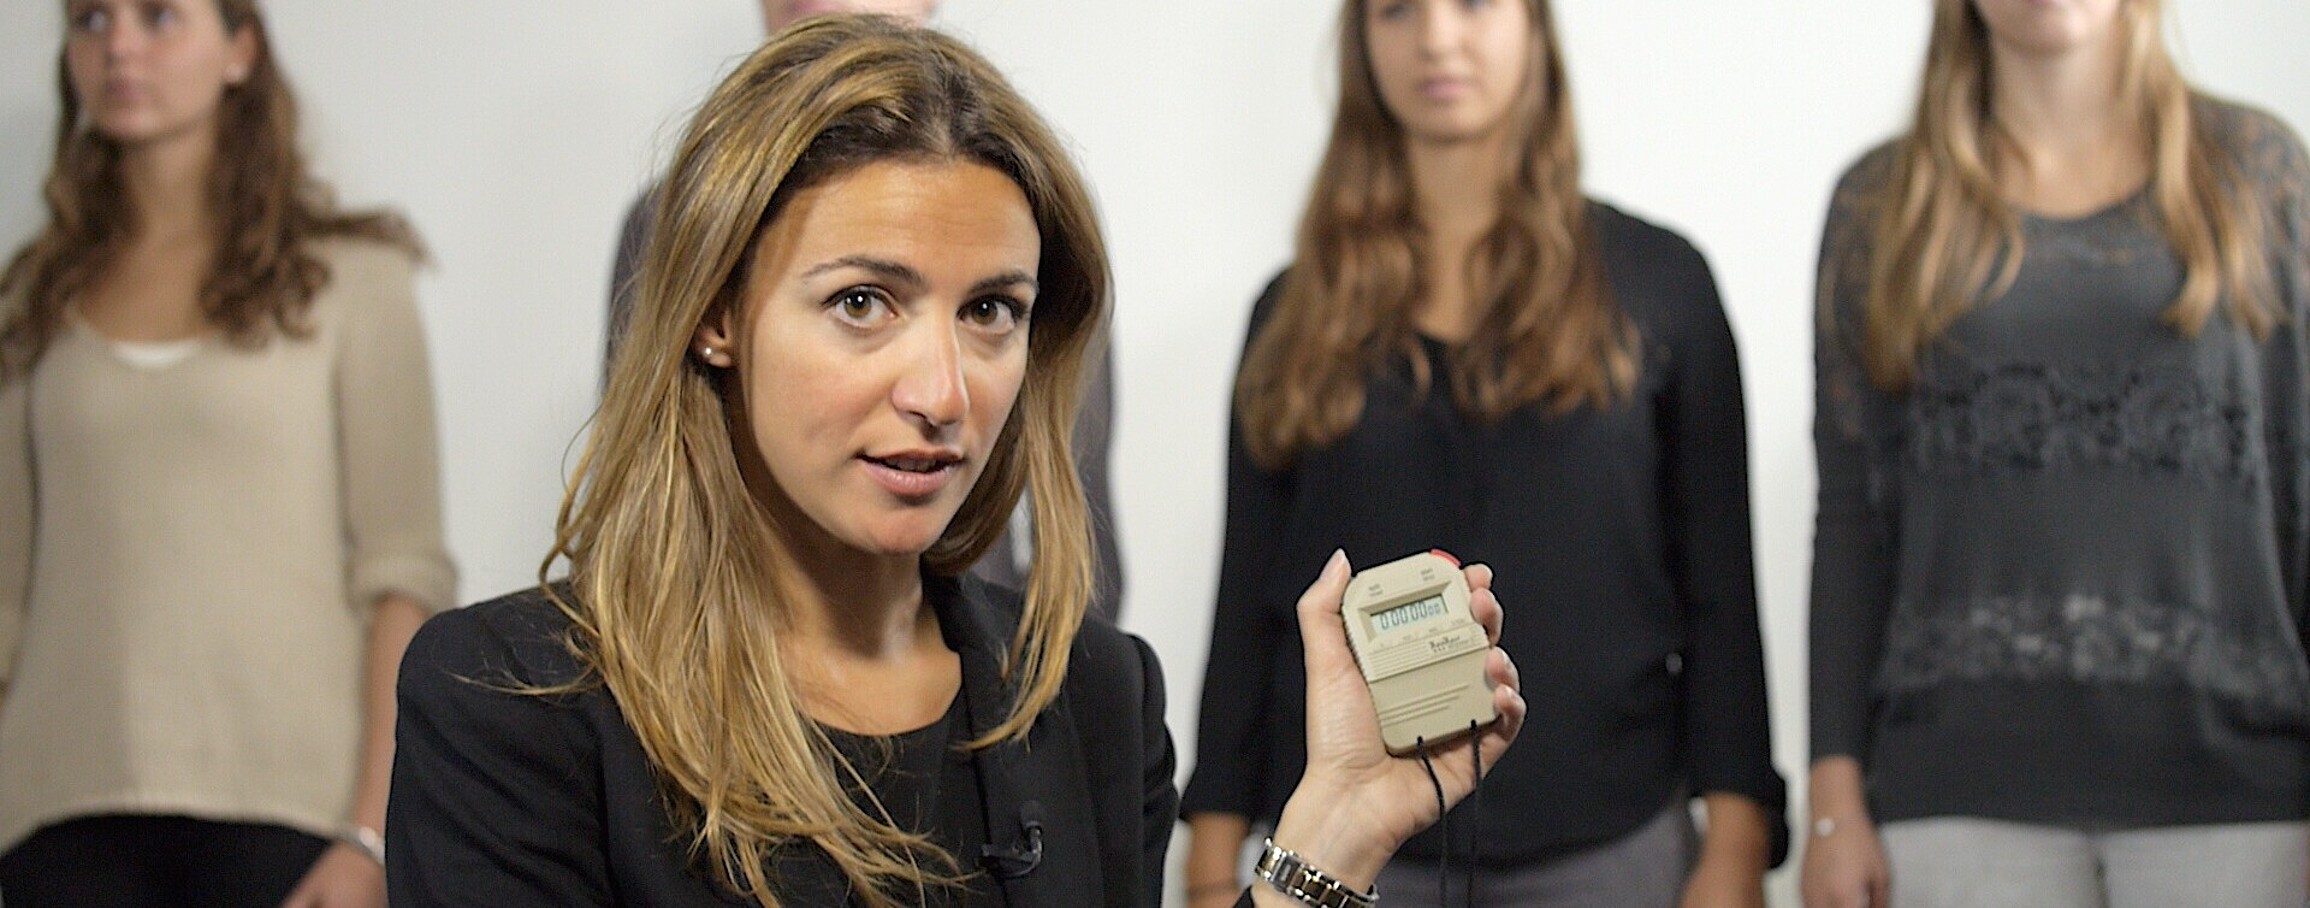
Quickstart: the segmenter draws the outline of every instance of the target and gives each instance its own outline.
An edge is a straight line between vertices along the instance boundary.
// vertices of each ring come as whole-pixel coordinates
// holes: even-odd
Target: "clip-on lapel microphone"
[[[1038,867],[1043,853],[1043,811],[1038,801],[1029,800],[1022,803],[1019,812],[1020,838],[1004,848],[989,844],[980,846],[981,863],[998,877],[1012,879],[1023,877]]]

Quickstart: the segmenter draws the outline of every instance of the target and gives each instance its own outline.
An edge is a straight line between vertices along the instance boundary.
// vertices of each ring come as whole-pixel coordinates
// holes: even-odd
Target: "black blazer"
[[[581,678],[582,669],[565,642],[569,621],[540,591],[530,590],[433,617],[412,641],[401,669],[396,752],[387,836],[389,902],[398,908],[425,906],[718,906],[745,903],[693,867],[667,816],[653,768],[610,694],[599,686],[556,698],[508,692],[508,688],[558,685]],[[1158,906],[1165,852],[1176,814],[1173,749],[1164,722],[1164,687],[1155,657],[1144,641],[1092,620],[1077,637],[1062,694],[1037,721],[1026,740],[980,752],[977,758],[992,843],[1023,845],[1018,810],[1030,800],[1041,806],[1041,859],[1023,876],[998,882],[1009,906]],[[969,704],[1012,703],[998,670],[1021,613],[1019,594],[977,582],[926,577],[926,595],[936,608],[947,643],[959,653]],[[973,736],[999,723],[1004,708],[973,708]],[[958,855],[969,868],[978,856]]]

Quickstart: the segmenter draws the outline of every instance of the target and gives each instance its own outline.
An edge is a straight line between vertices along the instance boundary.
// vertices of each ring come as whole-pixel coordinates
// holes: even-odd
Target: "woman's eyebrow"
[[[816,265],[806,270],[802,276],[807,279],[845,268],[855,268],[870,272],[885,280],[916,287],[924,286],[927,282],[921,273],[908,265],[886,259],[854,254],[839,257]]]
[[[885,280],[913,289],[924,287],[929,283],[921,272],[906,264],[874,256],[853,254],[839,257],[813,266],[804,271],[802,277],[807,279],[845,268],[855,268],[869,272]],[[968,291],[972,295],[1024,285],[1030,290],[1039,290],[1039,284],[1034,275],[1022,269],[1010,269],[974,282]]]
[[[974,282],[968,294],[975,296],[979,294],[1022,286],[1031,292],[1039,292],[1039,283],[1033,275],[1023,270],[1013,269]]]

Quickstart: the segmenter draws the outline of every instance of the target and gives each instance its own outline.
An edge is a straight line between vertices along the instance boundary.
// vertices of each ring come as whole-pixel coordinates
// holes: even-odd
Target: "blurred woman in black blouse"
[[[1272,822],[1300,773],[1300,644],[1290,630],[1297,579],[1336,546],[1371,564],[1436,546],[1497,569],[1499,597],[1517,612],[1507,646],[1524,657],[1541,735],[1507,757],[1487,783],[1481,820],[1414,838],[1380,881],[1394,905],[1433,896],[1435,862],[1472,853],[1481,865],[1476,904],[1639,906],[1761,904],[1761,874],[1785,852],[1784,785],[1772,766],[1751,554],[1741,385],[1734,344],[1705,261],[1681,237],[1582,196],[1573,120],[1554,26],[1545,0],[1349,0],[1340,15],[1341,93],[1332,136],[1302,224],[1295,263],[1264,292],[1253,312],[1231,420],[1226,541],[1194,772],[1183,804],[1190,828],[1189,884],[1199,906],[1233,892],[1236,855],[1252,824]],[[1707,837],[1696,842],[1686,807],[1694,795],[1707,804]]]

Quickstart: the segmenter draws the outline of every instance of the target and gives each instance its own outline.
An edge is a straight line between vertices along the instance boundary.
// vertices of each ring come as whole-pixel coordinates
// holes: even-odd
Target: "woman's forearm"
[[[1709,792],[1702,797],[1707,823],[1698,860],[1688,881],[1682,901],[1683,908],[1763,908],[1763,878],[1771,858],[1773,820],[1762,806],[1748,796],[1726,792]]]
[[[1862,770],[1857,760],[1848,756],[1828,756],[1817,760],[1812,766],[1808,781],[1808,802],[1811,815],[1815,820],[1828,819],[1833,822],[1853,818],[1866,818],[1868,813],[1862,778]]]
[[[1702,841],[1700,860],[1726,863],[1745,868],[1753,867],[1760,879],[1770,859],[1771,843],[1771,822],[1763,808],[1748,796],[1714,791],[1703,796],[1707,830]]]
[[[1186,886],[1185,892],[1189,906],[1228,905],[1235,902],[1244,885],[1237,872],[1242,846],[1250,831],[1249,819],[1241,815],[1221,813],[1194,813],[1186,818],[1188,845],[1183,872]]]
[[[367,635],[362,692],[363,712],[360,761],[354,798],[349,815],[351,823],[381,832],[384,826],[393,758],[398,668],[407,645],[429,613],[414,598],[390,593],[377,599]]]

